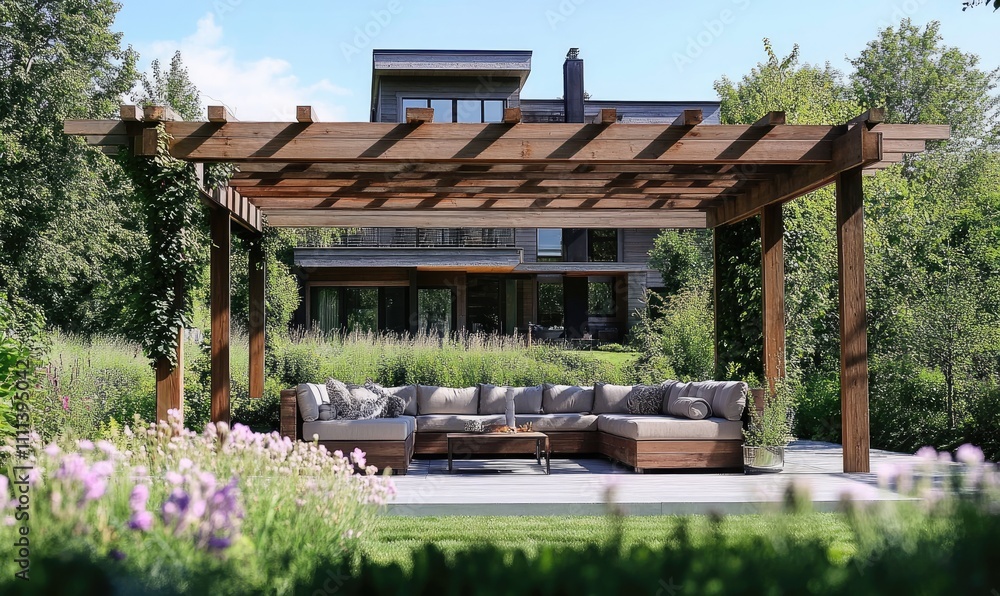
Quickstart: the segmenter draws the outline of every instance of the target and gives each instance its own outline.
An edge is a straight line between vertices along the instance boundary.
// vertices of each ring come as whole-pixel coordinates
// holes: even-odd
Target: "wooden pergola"
[[[771,382],[784,374],[785,326],[782,204],[827,184],[836,184],[841,350],[841,395],[845,472],[869,472],[868,371],[862,176],[924,150],[926,141],[949,138],[949,126],[885,124],[882,110],[873,110],[839,126],[786,125],[783,112],[771,112],[752,125],[706,125],[699,110],[687,110],[671,124],[621,124],[614,110],[604,110],[591,122],[580,124],[522,124],[519,108],[507,108],[502,124],[433,123],[433,110],[408,108],[405,123],[320,123],[310,106],[298,106],[296,122],[237,122],[224,107],[209,107],[207,122],[182,122],[167,108],[122,106],[120,121],[66,121],[64,131],[112,153],[125,146],[138,155],[155,154],[159,124],[163,124],[172,157],[197,163],[230,162],[239,167],[228,188],[202,194],[211,207],[212,419],[229,421],[229,342],[231,233],[258,239],[265,225],[280,227],[390,227],[717,228],[761,214],[764,374]],[[252,242],[250,253],[250,395],[261,397],[264,383],[264,273],[260,243]],[[181,406],[182,368],[163,363],[157,368],[157,413]]]

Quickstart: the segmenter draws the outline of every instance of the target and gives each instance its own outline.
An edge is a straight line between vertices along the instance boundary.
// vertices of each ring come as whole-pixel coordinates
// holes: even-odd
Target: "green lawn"
[[[433,543],[449,554],[470,546],[490,544],[505,549],[520,549],[534,555],[540,546],[577,547],[601,543],[613,536],[613,522],[607,517],[411,517],[379,516],[374,534],[364,541],[362,552],[374,562],[399,564],[409,566],[410,554],[422,544]],[[841,514],[811,513],[800,515],[745,515],[724,517],[717,521],[705,516],[665,516],[627,517],[623,519],[623,544],[626,548],[643,544],[656,548],[674,541],[675,532],[686,522],[691,536],[696,541],[717,530],[728,540],[737,543],[759,537],[780,536],[780,540],[817,538],[829,545],[831,556],[846,557],[855,552],[855,539]]]
[[[620,367],[630,364],[636,360],[640,356],[640,352],[609,352],[596,350],[590,351],[579,350],[581,351],[573,351],[572,353],[583,358],[589,358],[597,360],[603,360]]]

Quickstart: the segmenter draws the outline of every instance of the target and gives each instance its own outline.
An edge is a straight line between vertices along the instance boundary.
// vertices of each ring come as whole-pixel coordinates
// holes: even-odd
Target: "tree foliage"
[[[168,69],[164,70],[158,60],[153,60],[150,67],[152,72],[143,74],[141,80],[142,92],[135,95],[134,100],[141,105],[145,106],[154,105],[169,105],[185,120],[197,121],[203,117],[200,94],[197,88],[190,79],[187,68],[184,66],[180,50],[174,53]]]

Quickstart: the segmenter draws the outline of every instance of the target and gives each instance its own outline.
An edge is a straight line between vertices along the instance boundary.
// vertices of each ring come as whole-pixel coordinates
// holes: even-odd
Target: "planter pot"
[[[743,446],[744,465],[745,473],[750,474],[777,473],[783,470],[785,446],[762,446],[758,447],[750,446]]]

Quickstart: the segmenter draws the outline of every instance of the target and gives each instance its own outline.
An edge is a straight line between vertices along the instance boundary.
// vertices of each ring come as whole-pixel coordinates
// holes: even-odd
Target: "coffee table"
[[[544,468],[545,474],[549,474],[551,467],[551,457],[549,437],[542,432],[520,432],[516,433],[450,433],[446,434],[448,450],[448,472],[454,472],[453,463],[454,450],[456,445],[463,447],[466,453],[472,454],[481,453],[530,453],[533,446],[537,464],[541,465],[543,454],[545,461]]]

